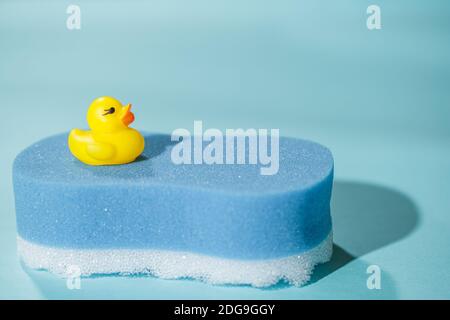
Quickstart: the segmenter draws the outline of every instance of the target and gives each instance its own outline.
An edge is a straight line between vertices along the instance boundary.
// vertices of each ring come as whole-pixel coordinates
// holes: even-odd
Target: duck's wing
[[[79,143],[89,143],[92,141],[93,141],[92,135],[90,132],[78,129],[72,129],[69,135],[69,139]]]
[[[92,141],[92,142],[86,144],[86,151],[88,155],[94,159],[99,160],[107,160],[113,158],[115,154],[115,147],[112,145],[107,143],[101,142]]]

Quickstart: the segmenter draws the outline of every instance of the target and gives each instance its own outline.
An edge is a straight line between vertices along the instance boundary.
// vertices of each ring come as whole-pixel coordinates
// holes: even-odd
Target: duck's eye
[[[115,108],[113,107],[112,107],[108,109],[103,110],[106,112],[102,115],[105,116],[109,114],[113,114],[115,112]]]

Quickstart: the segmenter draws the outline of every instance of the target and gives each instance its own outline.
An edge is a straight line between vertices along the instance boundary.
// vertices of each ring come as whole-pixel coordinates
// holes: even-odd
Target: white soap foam
[[[123,275],[140,274],[149,274],[166,279],[189,278],[197,279],[212,284],[251,285],[255,287],[266,287],[271,286],[283,280],[292,285],[301,286],[308,282],[315,266],[320,263],[324,263],[330,260],[332,253],[333,239],[331,231],[326,239],[310,250],[297,255],[277,259],[257,260],[248,260],[226,259],[188,252],[140,249],[106,249],[102,250],[86,249],[61,249],[34,244],[19,237],[17,238],[19,255],[28,266],[34,269],[42,269],[47,270],[62,277],[68,277],[68,270],[76,266],[80,271],[82,276],[89,276],[95,274],[119,274]]]

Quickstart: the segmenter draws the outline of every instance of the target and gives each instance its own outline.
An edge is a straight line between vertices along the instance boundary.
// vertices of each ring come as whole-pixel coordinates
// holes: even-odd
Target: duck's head
[[[95,131],[108,133],[124,129],[128,127],[134,120],[134,115],[131,111],[131,104],[123,105],[116,98],[105,96],[95,99],[90,106],[87,115],[87,121],[91,129]]]

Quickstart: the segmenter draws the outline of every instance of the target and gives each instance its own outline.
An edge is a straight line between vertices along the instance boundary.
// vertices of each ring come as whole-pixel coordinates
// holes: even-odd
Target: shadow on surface
[[[355,182],[337,181],[334,185],[331,207],[334,229],[334,242],[354,256],[358,257],[398,241],[410,234],[418,226],[419,214],[417,207],[409,197],[399,191],[377,185]]]
[[[167,134],[144,134],[145,146],[143,153],[133,162],[140,162],[144,161],[149,160],[163,153],[166,149],[166,148],[179,142],[175,141],[171,141],[171,136]]]
[[[394,243],[408,236],[417,227],[419,220],[419,213],[415,204],[408,196],[394,189],[372,184],[337,180],[334,185],[331,206],[333,222],[334,241],[333,256],[330,262],[317,266],[311,279],[310,284],[314,283],[336,271],[350,263],[355,263],[355,267],[364,275],[358,275],[363,282],[368,276],[365,272],[369,264],[354,260],[376,250]],[[394,289],[392,280],[386,274],[383,289]]]
[[[145,144],[145,148],[142,154],[136,161],[141,161],[153,158],[163,153],[167,147],[171,146],[179,142],[177,141],[171,141],[171,135],[165,134],[144,134]]]
[[[332,259],[328,262],[324,264],[318,265],[314,270],[314,272],[309,283],[313,283],[334,272],[340,268],[344,266],[356,258],[350,254],[340,247],[334,243],[333,248],[333,254]]]

